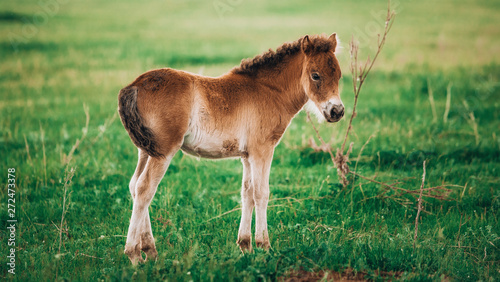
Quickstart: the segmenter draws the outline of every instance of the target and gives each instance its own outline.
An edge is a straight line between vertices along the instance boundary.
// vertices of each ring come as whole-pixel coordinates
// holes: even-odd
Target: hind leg
[[[144,222],[145,225],[146,235],[141,235],[140,242],[141,240],[141,250],[146,253],[146,259],[156,259],[157,255],[157,252],[155,248],[154,239],[152,233],[152,231],[149,213],[148,211],[146,214],[147,215]],[[136,185],[140,176],[144,170],[148,160],[149,156],[142,150],[138,148],[138,163],[135,171],[130,181],[129,186],[130,192],[133,200],[135,198],[136,190]],[[141,258],[138,260],[142,260],[142,256]]]
[[[146,165],[149,156],[142,150],[138,148],[138,163],[135,171],[129,183],[129,187],[132,198],[133,200],[135,197],[135,191],[137,182]]]
[[[133,264],[143,261],[141,249],[148,255],[153,257],[157,254],[151,230],[149,214],[148,209],[152,199],[156,192],[157,187],[164,175],[172,158],[177,150],[173,150],[170,154],[167,154],[165,158],[157,158],[149,157],[145,167],[138,179],[135,188],[135,194],[132,215],[130,222],[125,249],[125,254],[127,254]]]

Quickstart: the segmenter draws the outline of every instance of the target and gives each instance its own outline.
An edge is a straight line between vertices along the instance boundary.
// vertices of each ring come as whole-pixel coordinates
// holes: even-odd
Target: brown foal
[[[243,177],[241,193],[242,213],[237,242],[242,251],[252,251],[251,223],[254,206],[256,215],[255,238],[256,247],[270,248],[267,221],[267,208],[269,196],[269,176],[274,150],[292,119],[308,101],[312,102],[318,112],[329,122],[337,122],[344,116],[344,109],[338,88],[341,72],[335,53],[337,43],[336,34],[328,35],[305,36],[291,43],[285,43],[275,51],[271,50],[252,59],[243,60],[240,66],[219,77],[211,78],[168,68],[148,71],[119,92],[119,111],[122,122],[132,141],[138,148],[139,160],[129,186],[133,201],[133,209],[125,247],[125,252],[134,264],[143,260],[141,250],[146,254],[146,259],[156,258],[157,254],[148,209],[151,201],[175,153],[180,149],[191,155],[213,159],[234,157],[241,158],[243,165]]]

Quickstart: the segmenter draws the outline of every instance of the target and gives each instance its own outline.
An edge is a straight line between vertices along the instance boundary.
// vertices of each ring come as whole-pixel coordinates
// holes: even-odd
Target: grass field
[[[152,68],[172,67],[217,77],[244,59],[306,34],[338,32],[345,50],[339,55],[344,75],[343,100],[349,113],[353,106],[348,46],[351,35],[359,38],[363,57],[372,53],[377,31],[381,31],[386,1],[232,1],[149,1],[140,5],[137,1],[4,1],[0,8],[0,149],[1,155],[0,228],[1,277],[16,280],[204,280],[283,280],[290,277],[331,278],[340,272],[367,279],[398,278],[408,280],[500,280],[500,211],[500,82],[500,2],[486,0],[392,1],[398,14],[386,46],[362,91],[349,141],[354,142],[351,165],[362,175],[390,182],[402,180],[400,186],[414,191],[420,188],[423,160],[427,161],[426,187],[454,183],[447,201],[424,198],[424,211],[420,214],[418,241],[413,245],[417,199],[360,179],[343,188],[328,154],[313,151],[307,141],[316,134],[302,112],[295,118],[276,150],[270,180],[271,197],[268,218],[272,249],[242,255],[235,243],[239,219],[239,195],[242,168],[239,160],[208,161],[177,153],[150,207],[153,230],[160,258],[134,268],[123,253],[132,204],[127,185],[137,162],[136,150],[116,115],[118,91],[140,74]],[[8,168],[15,168],[16,275],[8,273],[9,237]],[[346,119],[336,124],[320,124],[319,129],[325,139],[335,138],[334,147],[340,146],[347,124]],[[68,168],[76,169],[70,185],[64,185]],[[435,116],[429,98],[429,89],[434,94]],[[448,91],[450,99],[449,112],[444,119]],[[89,124],[87,129],[84,108],[88,107]],[[70,153],[78,138],[80,142],[74,153]],[[360,155],[361,146],[373,136]]]

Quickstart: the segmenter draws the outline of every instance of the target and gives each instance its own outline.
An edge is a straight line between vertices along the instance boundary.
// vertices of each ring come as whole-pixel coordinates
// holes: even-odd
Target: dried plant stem
[[[350,67],[354,92],[354,103],[353,108],[341,148],[336,150],[335,156],[333,156],[329,143],[327,143],[320,137],[317,130],[308,115],[308,119],[314,127],[318,137],[321,142],[321,147],[315,146],[314,150],[320,150],[329,152],[335,165],[337,168],[338,174],[344,186],[348,184],[346,176],[350,171],[348,166],[349,156],[352,149],[353,143],[350,144],[347,152],[345,152],[348,136],[352,129],[352,122],[356,114],[356,108],[360,91],[368,74],[371,70],[383,47],[386,41],[387,36],[394,22],[395,13],[390,9],[390,1],[388,1],[388,6],[384,32],[378,39],[377,50],[372,61],[369,57],[362,66],[358,62],[358,57],[359,45],[352,37],[350,44],[351,63]],[[315,145],[313,141],[310,145]]]
[[[354,101],[352,114],[351,114],[348,125],[340,151],[344,152],[345,147],[350,131],[352,128],[352,122],[356,114],[356,108],[358,100],[360,87],[358,87],[358,81],[357,83],[358,77],[358,54],[359,46],[354,40],[353,36],[350,43],[351,63],[351,68],[352,80],[354,92]],[[359,84],[362,85],[363,81],[360,81]]]
[[[429,101],[431,106],[433,117],[433,123],[436,123],[437,121],[437,113],[434,99],[433,92],[429,79],[427,79],[428,93]]]
[[[211,221],[215,219],[220,218],[231,213],[241,210],[241,207],[239,207],[225,212],[217,216],[211,218],[206,221],[207,222]],[[277,204],[279,205],[269,205],[268,208],[279,207],[281,207],[285,205],[281,205]]]
[[[66,172],[64,185],[63,200],[63,207],[60,224],[59,231],[59,241],[58,254],[60,254],[62,242],[62,235],[64,220],[65,213],[67,212],[67,208],[68,208],[66,203],[67,201],[68,195],[67,191],[71,184],[71,182],[75,172],[75,168],[70,168],[72,169],[66,170]]]
[[[445,111],[443,117],[443,122],[446,124],[448,120],[449,110],[450,112],[451,100],[451,91],[452,83],[450,82],[447,87],[447,96],[446,100]]]
[[[359,161],[363,151],[366,146],[375,135],[375,133],[371,135],[370,136],[365,143],[361,148],[359,152],[357,157],[355,166],[354,171],[355,173],[357,170],[358,163]],[[354,186],[354,181],[353,183],[353,188]]]
[[[25,146],[27,154],[28,161],[31,167],[33,167],[33,163],[30,155],[29,149],[29,145],[27,141],[26,135],[24,134],[23,133],[25,144]]]
[[[74,153],[88,133],[89,123],[90,116],[89,115],[89,109],[87,105],[85,103],[83,106],[86,117],[86,122],[85,126],[82,130],[82,136],[78,139],[75,142],[75,143],[68,154],[64,158],[64,162],[63,160],[64,165],[68,165],[72,159]]]
[[[351,63],[350,68],[352,76],[352,80],[354,93],[354,103],[353,108],[346,131],[343,142],[340,149],[337,149],[335,156],[333,160],[335,165],[336,165],[338,174],[344,186],[345,186],[349,183],[346,176],[350,171],[348,164],[349,160],[349,155],[352,150],[353,143],[350,143],[348,150],[345,151],[346,146],[349,135],[352,129],[352,122],[356,114],[356,108],[358,101],[360,90],[380,53],[386,41],[387,35],[393,25],[395,13],[390,8],[390,0],[388,6],[384,32],[381,37],[379,34],[377,49],[373,59],[368,58],[362,66],[358,62],[358,57],[359,45],[352,37],[350,44]],[[325,144],[323,140],[321,144]]]
[[[478,127],[474,114],[475,113],[471,110],[470,109],[468,103],[464,100],[463,99],[463,103],[466,109],[466,110],[470,111],[468,115],[468,120],[467,120],[471,127],[472,127],[474,136],[475,136],[475,140],[476,146],[479,145],[479,140],[480,140],[478,131]]]
[[[418,199],[418,203],[417,214],[415,220],[415,230],[413,246],[413,250],[415,250],[416,243],[418,234],[418,222],[421,210],[422,210],[422,198],[425,180],[426,173],[425,160],[423,163],[423,164],[422,184],[421,184],[419,197]]]
[[[92,258],[97,259],[103,260],[105,258],[95,257],[97,256],[88,255],[83,253],[79,253],[79,255],[80,255]]]
[[[470,123],[474,133],[476,146],[479,145],[479,141],[478,126],[473,112],[472,111],[469,113]]]
[[[116,119],[118,117],[118,113],[116,110],[115,112],[110,118],[106,119],[103,125],[99,126],[100,131],[98,135],[93,139],[92,138],[91,144],[95,144],[104,134],[105,132],[109,127]],[[87,108],[86,114],[88,115],[88,110]]]
[[[461,213],[460,221],[459,225],[459,229],[458,232],[457,237],[456,239],[458,248],[462,247],[461,246],[460,241],[459,241],[461,229],[462,223],[463,214]]]
[[[328,152],[330,155],[333,162],[334,162],[334,156],[331,150],[331,147],[329,146],[323,146],[327,144],[321,136],[318,130],[312,121],[312,120],[309,113],[307,111],[307,118],[308,120],[311,124],[317,136],[321,143],[321,145],[320,147],[316,146],[315,150],[319,150]],[[314,142],[311,142],[311,146],[313,143]]]
[[[421,196],[425,197],[432,198],[440,200],[446,200],[453,190],[445,188],[445,186],[452,186],[463,187],[458,185],[444,185],[440,186],[425,188],[421,190],[426,193]],[[368,181],[384,186],[393,190],[397,190],[402,192],[405,194],[409,194],[415,196],[420,192],[416,190],[411,190],[403,188],[396,186],[402,182],[398,182],[391,184],[385,183],[374,179],[363,176],[355,172],[351,171],[350,173]],[[438,192],[437,196],[429,192]]]
[[[65,221],[65,214],[67,213],[70,203],[70,193],[67,192],[72,184],[72,179],[74,176],[76,169],[75,167],[68,168],[74,153],[81,143],[86,136],[88,131],[89,125],[89,119],[90,119],[88,106],[85,103],[83,106],[86,117],[86,121],[85,126],[81,137],[75,141],[75,143],[68,154],[64,156],[63,160],[63,164],[65,167],[65,175],[63,189],[63,195],[62,212],[61,216],[60,225],[58,229],[59,233],[59,238],[58,255],[61,255],[62,237],[63,230],[63,226]],[[66,228],[65,233],[69,236],[67,229]],[[58,275],[58,272],[56,272],[56,280]]]
[[[42,143],[43,161],[44,180],[44,186],[47,186],[47,164],[46,160],[45,143],[44,141],[45,137],[45,133],[42,126],[41,122],[39,122],[41,138]]]
[[[369,56],[363,66],[358,64],[358,55],[359,47],[358,43],[354,41],[354,36],[351,40],[350,45],[351,63],[350,67],[352,76],[352,80],[355,97],[352,114],[350,118],[349,122],[341,149],[341,153],[344,151],[347,140],[349,133],[352,128],[352,121],[356,115],[356,108],[359,94],[362,86],[365,81],[368,74],[371,70],[381,51],[386,41],[387,36],[394,22],[395,13],[391,9],[389,0],[388,5],[384,31],[381,38],[379,34],[377,49],[372,61]]]
[[[270,199],[269,202],[278,201],[284,201],[286,200],[289,204],[291,200],[292,201],[298,203],[300,203],[306,200],[310,200],[317,201],[326,198],[330,196],[317,197],[309,196],[311,197],[302,198],[296,199],[298,198],[288,197]],[[241,207],[238,207],[231,210],[225,212],[217,216],[211,218],[206,221],[207,222],[224,216],[237,211],[241,210]],[[285,205],[281,204],[275,204],[277,205],[272,205],[268,206],[268,208],[279,207],[286,207]]]

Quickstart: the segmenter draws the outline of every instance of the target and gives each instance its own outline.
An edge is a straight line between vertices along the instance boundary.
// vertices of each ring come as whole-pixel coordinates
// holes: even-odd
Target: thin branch
[[[33,166],[33,162],[30,155],[29,149],[29,145],[27,141],[26,135],[24,134],[23,133],[25,144],[25,146],[26,150],[29,163],[32,168]]]
[[[83,253],[79,253],[79,255],[80,255],[92,258],[103,260],[104,258],[97,257],[90,255],[85,254]]]
[[[46,159],[45,140],[45,132],[43,129],[41,121],[39,122],[42,145],[43,157],[43,162],[44,180],[44,185],[47,186],[47,163]]]
[[[110,118],[106,119],[103,125],[99,126],[99,133],[91,142],[92,145],[100,139],[104,134],[109,127],[116,119],[118,115],[118,111],[114,111],[116,112]]]
[[[309,113],[307,111],[307,118],[308,120],[311,124],[313,128],[316,133],[316,134],[322,145],[321,144],[320,148],[325,149],[330,155],[333,162],[334,160],[334,156],[330,148],[330,146],[327,146],[327,145],[319,133],[318,129],[316,127],[312,121]]]
[[[66,171],[64,187],[63,202],[63,209],[61,217],[60,227],[58,228],[59,230],[59,241],[58,254],[60,254],[61,247],[62,241],[62,236],[64,220],[65,213],[67,212],[67,208],[66,204],[67,198],[67,191],[70,185],[75,172],[75,168],[72,168]]]
[[[231,213],[242,209],[241,207],[237,207],[239,208],[235,208],[229,211],[223,213],[217,216],[211,218],[206,221],[208,222],[215,219],[219,218]]]
[[[83,106],[86,117],[86,121],[85,126],[82,130],[82,136],[78,139],[75,142],[75,143],[68,154],[64,158],[64,165],[68,165],[72,159],[74,153],[81,143],[85,138],[87,136],[89,125],[89,119],[90,119],[88,106],[85,103]]]
[[[375,133],[374,133],[371,135],[370,136],[365,143],[361,148],[359,152],[357,157],[355,166],[354,171],[355,173],[357,170],[358,163],[359,161],[363,151],[366,146],[375,135]],[[354,187],[354,182],[353,184],[353,189]]]
[[[423,189],[425,181],[426,169],[425,164],[425,160],[423,163],[423,164],[422,184],[421,184],[419,197],[418,200],[418,207],[417,214],[415,220],[415,230],[413,246],[413,250],[415,250],[415,246],[418,234],[418,222],[421,210],[422,210],[422,201]]]
[[[434,99],[433,92],[429,79],[427,79],[428,94],[428,98],[430,103],[433,117],[433,123],[436,123],[437,121],[437,113]]]
[[[447,94],[445,107],[445,111],[443,117],[443,123],[446,124],[448,120],[449,110],[450,112],[451,100],[451,91],[452,83],[450,82],[447,87]]]
[[[330,196],[317,197],[309,196],[310,197],[303,198],[299,198],[299,199],[292,197],[287,197],[270,199],[269,202],[286,200],[289,202],[291,200],[295,202],[300,203],[306,200],[315,200],[315,201],[324,199],[330,197]],[[217,216],[211,218],[207,220],[207,222],[224,216],[242,209],[243,208],[239,207],[225,212]],[[277,204],[276,205],[272,205],[268,206],[268,208],[277,207],[285,207],[285,205]]]
[[[419,194],[419,191],[415,190],[410,190],[406,189],[393,185],[378,181],[374,179],[363,176],[355,172],[351,171],[350,173],[355,175],[361,178],[369,181],[392,189],[401,191],[407,194],[414,195]],[[427,188],[422,188],[421,190],[423,191],[444,193],[446,195],[444,196],[438,195],[434,195],[429,193],[423,194],[423,197],[434,198],[434,199],[445,200],[447,199],[447,195],[453,191],[451,190],[443,187],[447,185],[442,185],[444,186],[438,186]]]
[[[476,144],[476,146],[479,145],[479,141],[480,139],[478,131],[478,126],[475,118],[474,113],[469,107],[468,103],[464,100],[463,99],[463,103],[467,111],[470,111],[467,117],[468,118],[467,121],[470,125],[472,127],[475,138]]]
[[[353,86],[355,97],[352,114],[350,118],[349,122],[341,149],[342,154],[344,151],[345,147],[350,131],[352,128],[352,121],[356,115],[356,108],[359,94],[362,86],[368,74],[371,70],[381,51],[386,41],[387,36],[392,27],[394,20],[395,14],[390,8],[390,0],[388,6],[386,19],[384,32],[381,38],[378,43],[377,50],[373,59],[368,58],[363,67],[359,66],[360,72],[358,72],[358,53],[359,47],[358,43],[354,41],[354,37],[352,38],[350,43],[351,63],[351,75],[352,73]]]
[[[223,213],[217,216],[211,218],[206,221],[207,222],[211,221],[215,219],[219,218],[234,212],[242,209],[243,208],[239,207]],[[266,208],[281,207],[286,207],[283,205],[271,205]]]

